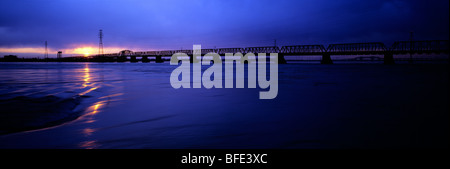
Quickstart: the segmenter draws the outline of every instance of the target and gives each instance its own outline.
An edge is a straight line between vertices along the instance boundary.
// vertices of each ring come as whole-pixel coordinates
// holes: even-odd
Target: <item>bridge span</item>
[[[430,40],[428,41],[397,41],[390,47],[386,47],[382,42],[356,43],[330,44],[326,49],[324,45],[304,45],[282,46],[281,48],[277,46],[249,47],[243,48],[227,48],[205,49],[201,49],[201,55],[204,55],[208,53],[216,53],[223,57],[227,53],[240,53],[244,54],[251,53],[265,53],[268,57],[270,53],[278,53],[278,63],[282,64],[286,63],[285,56],[310,56],[315,55],[322,56],[321,61],[322,64],[332,64],[333,62],[331,58],[332,55],[383,55],[382,61],[383,60],[385,64],[394,64],[394,55],[403,54],[432,54],[449,53],[449,40]],[[164,62],[163,57],[171,56],[176,53],[184,53],[191,57],[191,61],[192,63],[193,50],[172,50],[150,51],[139,51],[135,52],[128,50],[124,50],[117,53],[111,53],[93,56],[93,58],[102,59],[106,61],[112,61],[123,62],[128,60],[131,62],[138,62],[137,57],[142,57],[141,62],[150,62],[150,57],[156,62]],[[373,58],[372,56],[360,56],[360,58]]]

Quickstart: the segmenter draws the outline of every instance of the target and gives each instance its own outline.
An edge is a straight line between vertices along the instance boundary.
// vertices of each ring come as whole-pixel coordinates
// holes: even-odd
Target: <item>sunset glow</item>
[[[95,53],[96,49],[91,47],[80,47],[82,48],[78,48],[72,49],[74,50],[70,53],[77,54],[82,54],[86,57],[90,55]]]
[[[45,48],[41,47],[42,48],[26,47],[23,47],[19,48],[0,48],[0,53],[38,53],[43,54],[45,50]],[[49,50],[50,53],[55,51],[53,51]]]
[[[60,49],[54,49],[50,47],[48,48],[48,52],[50,55],[55,54],[55,56],[58,51],[63,51],[63,54],[76,55],[82,55],[86,57],[92,55],[98,54],[98,47],[88,46],[82,46],[80,45],[79,47]],[[40,54],[44,54],[45,52],[45,48],[41,47],[11,47],[9,48],[0,48],[0,53],[19,53]],[[125,47],[105,47],[104,49],[104,53],[117,53],[122,50],[128,49],[134,51],[143,51],[147,49],[132,49]]]

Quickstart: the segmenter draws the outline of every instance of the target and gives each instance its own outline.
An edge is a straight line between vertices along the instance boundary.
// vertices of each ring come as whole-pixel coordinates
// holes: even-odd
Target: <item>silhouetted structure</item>
[[[15,55],[5,55],[3,58],[3,60],[8,61],[14,61],[18,60],[18,57]]]
[[[267,55],[268,56],[272,53],[278,53],[278,63],[281,64],[286,63],[285,56],[322,56],[321,61],[322,64],[332,64],[333,62],[331,58],[332,55],[340,56],[353,55],[358,57],[354,59],[345,59],[349,61],[352,60],[361,61],[365,60],[378,61],[384,61],[385,64],[394,64],[394,55],[417,54],[429,54],[430,56],[436,54],[449,54],[449,40],[414,41],[397,41],[390,47],[386,47],[382,42],[358,43],[330,44],[327,49],[322,45],[303,45],[283,46],[280,48],[277,46],[255,47],[237,48],[225,48],[203,49],[198,54],[204,55],[208,53],[216,53],[223,57],[227,53],[233,53],[231,54],[241,53],[244,55],[248,53],[253,53],[257,56],[259,52]],[[138,62],[140,57],[142,62],[148,62],[153,61],[158,62],[164,62],[163,57],[169,57],[176,53],[184,53],[190,57],[191,62],[194,62],[193,55],[193,50],[170,50],[134,52],[130,50],[123,50],[118,53],[101,54],[88,57],[65,57],[67,58],[57,59],[61,61],[78,62],[78,61],[85,62],[123,62],[127,61],[134,62]],[[22,61],[39,61],[39,59],[30,60],[18,59]],[[422,60],[433,60],[431,56],[430,58],[422,58]],[[50,59],[46,59],[46,61],[53,61]],[[380,56],[372,56],[374,55],[382,55]],[[443,59],[448,61],[448,58]],[[397,60],[403,60],[398,58],[397,58]]]
[[[99,32],[99,51],[98,53],[101,57],[104,53],[103,48],[103,44],[102,40],[103,36],[102,29],[100,29]]]
[[[322,56],[321,63],[324,64],[332,64],[333,62],[331,58],[332,55],[363,55],[361,58],[367,58],[364,54],[369,56],[376,55],[382,55],[385,64],[394,64],[394,55],[412,53],[410,54],[435,53],[449,53],[449,47],[448,49],[449,41],[447,40],[432,40],[430,41],[397,41],[389,48],[380,42],[358,43],[330,44],[327,49],[322,45],[305,45],[283,46],[280,48],[277,46],[255,47],[239,48],[225,48],[203,49],[201,51],[201,55],[204,55],[208,53],[216,53],[223,57],[227,53],[241,53],[243,54],[252,53],[256,54],[261,53],[265,53],[267,57],[271,53],[278,53],[278,63],[282,64],[286,63],[285,56],[310,56],[315,55]],[[193,50],[172,50],[152,51],[134,52],[129,50],[125,50],[118,53],[103,54],[103,57],[110,57],[117,61],[126,61],[129,56],[131,62],[137,62],[136,57],[141,57],[143,61],[148,62],[150,57],[155,58],[155,62],[163,62],[162,57],[167,56],[171,56],[176,53],[184,53],[191,57],[191,62],[192,60]],[[374,60],[380,60],[373,57],[368,57]]]
[[[61,59],[62,57],[62,51],[58,51],[57,54],[57,59]]]
[[[47,59],[48,58],[48,54],[47,41],[45,41],[45,47],[44,58]]]

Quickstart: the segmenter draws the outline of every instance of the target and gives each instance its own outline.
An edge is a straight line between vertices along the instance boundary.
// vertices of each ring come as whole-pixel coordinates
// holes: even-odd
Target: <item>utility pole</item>
[[[101,56],[103,56],[104,53],[103,48],[103,44],[102,40],[103,36],[102,29],[100,29],[99,32],[99,50],[98,54]]]
[[[47,59],[48,59],[48,54],[47,41],[45,41],[45,49],[44,58]]]

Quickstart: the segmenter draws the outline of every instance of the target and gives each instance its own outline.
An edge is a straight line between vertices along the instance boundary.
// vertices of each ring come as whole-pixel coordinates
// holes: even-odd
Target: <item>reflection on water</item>
[[[100,109],[101,107],[104,103],[104,101],[100,101],[96,103],[95,103],[87,109],[87,113],[78,119],[84,121],[84,123],[93,123],[97,120],[95,120],[95,115],[100,112]],[[80,148],[84,148],[89,149],[94,148],[100,146],[95,140],[90,140],[92,141],[85,141],[80,144]],[[86,128],[82,129],[81,133],[84,134],[85,137],[89,139],[89,136],[93,135],[93,133],[97,131],[97,130],[88,126]]]
[[[81,93],[78,94],[81,96],[82,96],[89,93],[90,92],[97,89],[99,87],[93,87],[97,85],[97,83],[92,83],[91,81],[91,77],[90,73],[89,64],[85,64],[85,67],[83,72],[84,74],[82,81],[83,79],[84,83],[82,84],[83,88],[85,88],[89,89]]]
[[[87,87],[90,82],[89,83],[90,77],[88,64],[86,64],[86,67],[84,69],[84,76],[83,81],[84,79],[83,87]]]
[[[439,133],[448,133],[448,107],[442,107],[448,103],[448,69],[446,65],[308,65],[285,64],[279,66],[279,94],[275,100],[258,100],[259,89],[173,89],[169,81],[170,73],[175,67],[168,64],[133,63],[0,63],[0,100],[9,101],[18,96],[38,98],[61,98],[62,102],[57,102],[53,107],[65,111],[64,107],[75,106],[74,112],[80,112],[77,119],[63,125],[43,130],[0,136],[0,148],[193,148],[342,148],[441,147],[448,144],[448,136]],[[66,102],[71,98],[76,98],[80,103]]]
[[[85,95],[99,88],[100,87],[93,87],[96,86],[102,86],[95,83],[91,82],[91,77],[90,73],[89,64],[85,64],[85,67],[83,72],[84,74],[83,79],[84,83],[81,85],[85,88],[89,88],[90,89],[78,94],[81,96]],[[95,122],[95,117],[94,115],[98,113],[100,109],[99,109],[104,103],[104,101],[99,101],[95,103],[88,107],[86,111],[87,113],[78,119],[85,121],[83,122],[85,123],[91,123]],[[85,141],[80,144],[80,148],[84,148],[89,149],[94,148],[98,146],[96,142],[97,141]],[[86,128],[82,130],[82,132],[86,137],[91,136],[96,130],[89,127]],[[98,99],[106,98],[103,96]],[[100,81],[101,84],[103,81]]]
[[[82,148],[89,149],[93,149],[98,147],[101,145],[98,145],[97,141],[93,140],[91,141],[85,141],[79,144],[79,147]]]
[[[95,115],[100,112],[102,105],[104,105],[104,101],[100,101],[95,103],[87,109],[87,113],[79,119],[84,121],[84,123],[93,123],[97,120],[95,120]],[[89,149],[95,148],[101,145],[96,142],[98,141],[92,140],[90,141],[85,141],[80,144],[80,148],[84,148]],[[93,128],[92,128],[88,126],[85,128],[81,130],[83,131],[81,131],[84,135],[85,137],[89,139],[89,136],[94,135],[92,134],[98,130]]]
[[[77,145],[81,148],[91,148],[96,142],[91,138],[97,130],[95,129],[96,115],[102,112],[104,106],[121,100],[119,97],[123,95],[121,83],[122,81],[120,74],[104,74],[115,70],[110,68],[104,69],[104,66],[90,63],[15,63],[1,64],[0,71],[0,103],[16,97],[27,96],[34,100],[41,102],[47,102],[38,98],[57,98],[64,101],[54,101],[51,106],[56,111],[60,112],[59,119],[64,119],[66,115],[73,111],[73,114],[79,114],[79,117],[75,117],[75,121],[69,121],[58,126],[53,126],[25,133],[36,133],[61,128],[64,126],[76,126],[78,123],[80,128],[75,130],[75,133],[80,133],[81,139]],[[63,100],[78,100],[82,101],[72,110],[63,108],[72,105]],[[54,115],[47,118],[41,115],[45,119],[49,121],[42,121],[46,123],[51,123]],[[24,106],[24,112],[33,112],[36,106],[33,107],[29,110],[25,110],[27,106]],[[46,105],[42,104],[42,112],[46,112]]]
[[[93,110],[92,115],[96,114],[98,110],[99,106],[103,105],[100,103],[98,103],[94,105],[94,112]]]
[[[100,111],[100,107],[104,104],[104,101],[100,101],[96,103],[95,103],[86,109],[86,113],[78,119],[82,120],[86,123],[91,123],[95,122],[94,115],[98,113]]]
[[[82,130],[82,132],[85,136],[89,136],[93,134],[96,130],[97,129],[88,128],[86,128]]]

